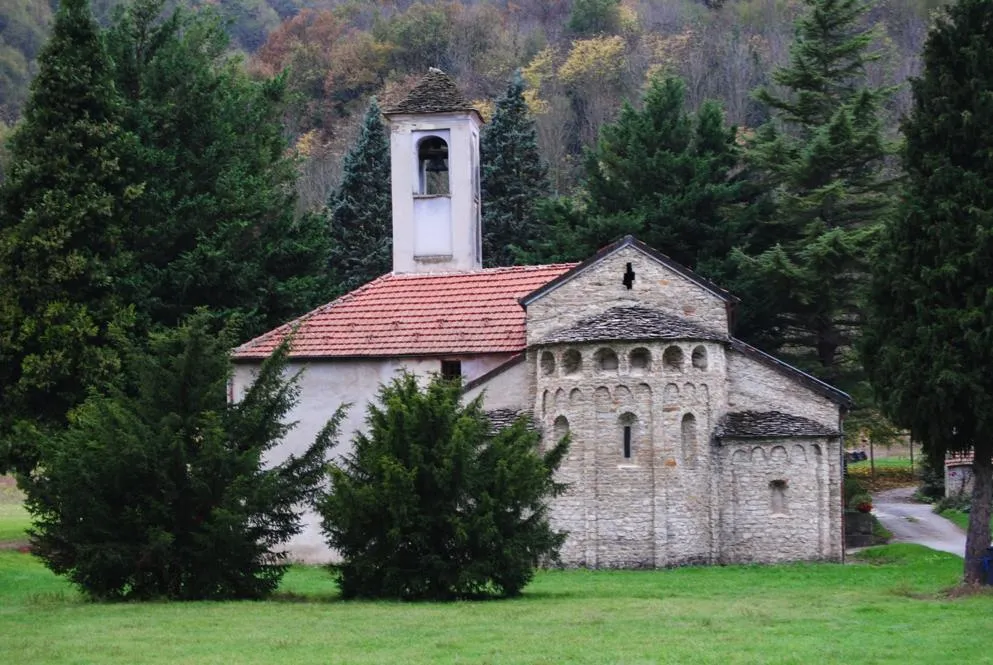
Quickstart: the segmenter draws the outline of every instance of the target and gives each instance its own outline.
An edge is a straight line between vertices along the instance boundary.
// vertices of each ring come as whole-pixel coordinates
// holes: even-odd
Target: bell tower
[[[482,117],[468,103],[449,76],[433,67],[402,101],[384,110],[390,126],[393,227],[393,273],[466,272],[482,269],[479,142]]]

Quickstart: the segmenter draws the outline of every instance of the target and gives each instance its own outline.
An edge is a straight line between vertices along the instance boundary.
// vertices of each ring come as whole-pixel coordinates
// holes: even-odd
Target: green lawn
[[[29,515],[23,505],[23,495],[14,487],[5,483],[0,485],[0,549],[6,544],[25,542],[27,538],[25,531],[30,525]]]
[[[911,468],[911,464],[909,456],[881,457],[877,456],[874,461],[874,465],[877,470],[882,469],[904,469],[909,472]],[[869,460],[857,462],[849,462],[848,469],[869,469],[871,465]],[[914,469],[919,469],[920,464],[920,460],[915,457],[914,464]]]
[[[953,509],[947,509],[939,513],[939,514],[957,525],[964,530],[968,530],[969,513]],[[991,530],[993,530],[993,517],[991,517]]]
[[[862,561],[848,565],[704,568],[638,572],[543,572],[518,600],[471,603],[405,604],[386,602],[339,602],[327,574],[320,568],[295,567],[285,579],[279,599],[267,602],[110,604],[86,603],[27,554],[0,551],[0,627],[3,661],[20,665],[64,663],[210,665],[441,663],[528,664],[586,663],[773,664],[843,663],[880,664],[991,662],[989,636],[993,630],[993,594],[951,599],[942,593],[961,575],[961,559],[909,544],[867,550]]]

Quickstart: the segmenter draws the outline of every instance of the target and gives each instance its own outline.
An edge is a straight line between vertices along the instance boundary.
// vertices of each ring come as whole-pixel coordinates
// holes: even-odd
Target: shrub
[[[922,500],[929,502],[933,502],[939,500],[944,497],[945,491],[944,466],[940,462],[936,463],[927,455],[921,455],[920,485],[915,496]]]
[[[25,482],[27,504],[36,522],[31,534],[32,547],[51,570],[66,577],[96,599],[146,599],[160,597],[185,599],[259,598],[274,590],[284,572],[284,554],[273,550],[300,530],[298,506],[315,496],[340,413],[335,417],[303,455],[266,468],[262,458],[292,427],[282,422],[298,395],[294,380],[283,379],[287,349],[285,345],[263,364],[255,381],[239,403],[228,403],[226,396],[232,335],[215,331],[204,313],[177,329],[152,336],[149,353],[134,349],[128,351],[125,377],[109,396],[93,396],[72,414],[68,430],[42,445],[42,464]]]
[[[318,504],[328,542],[344,559],[337,571],[339,588],[345,597],[383,597],[409,599],[445,599],[518,594],[531,579],[537,566],[544,558],[554,558],[566,534],[553,532],[547,518],[547,499],[564,489],[552,479],[569,445],[565,437],[539,455],[539,435],[524,417],[494,433],[478,399],[462,406],[460,383],[436,377],[422,390],[414,376],[406,373],[380,389],[378,404],[369,405],[367,420],[368,432],[355,435],[352,452],[330,468],[329,490]]]

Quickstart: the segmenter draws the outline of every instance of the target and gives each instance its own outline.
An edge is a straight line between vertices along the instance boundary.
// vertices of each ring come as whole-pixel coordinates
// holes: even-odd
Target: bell
[[[433,156],[428,159],[425,166],[425,171],[435,173],[448,172],[447,160],[439,156]]]

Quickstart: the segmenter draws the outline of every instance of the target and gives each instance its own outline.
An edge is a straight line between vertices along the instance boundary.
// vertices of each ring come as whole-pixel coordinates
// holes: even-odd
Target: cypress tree
[[[178,328],[152,334],[147,351],[139,345],[128,348],[122,374],[108,396],[91,396],[75,411],[70,427],[41,445],[41,464],[36,472],[22,481],[35,524],[31,537],[33,551],[56,573],[65,575],[93,599],[171,599],[261,598],[275,589],[287,566],[280,545],[300,530],[300,506],[314,498],[341,413],[335,415],[313,444],[300,454],[272,465],[264,459],[293,426],[284,423],[299,393],[294,379],[286,380],[286,345],[263,363],[253,384],[238,403],[228,402],[229,354],[234,338],[229,328],[218,330],[211,317],[201,312]]]
[[[868,51],[874,32],[862,26],[871,4],[863,0],[804,0],[809,10],[799,18],[789,64],[774,73],[774,81],[785,91],[782,95],[763,88],[756,97],[771,109],[773,119],[759,130],[746,151],[746,164],[756,186],[765,193],[764,200],[746,210],[738,225],[748,238],[746,249],[733,258],[737,275],[733,287],[743,298],[747,312],[738,333],[769,349],[788,352],[793,361],[831,380],[849,384],[859,372],[851,350],[861,322],[861,288],[868,271],[867,261],[881,222],[892,209],[892,177],[885,163],[892,150],[882,136],[880,109],[890,90],[865,86],[865,65],[874,58]]]
[[[629,232],[692,269],[724,259],[735,240],[724,209],[743,198],[746,186],[732,176],[738,159],[734,128],[726,126],[719,104],[706,101],[695,115],[685,109],[685,85],[676,78],[654,80],[645,95],[641,109],[625,104],[616,122],[603,126],[596,147],[586,155],[583,183],[587,199],[585,208],[561,202],[542,206],[542,213],[552,230],[539,253],[542,260],[575,260],[588,257],[604,245]]]
[[[483,239],[483,256],[486,266],[507,266],[516,263],[514,247],[525,247],[536,234],[536,204],[549,194],[550,186],[545,165],[539,151],[535,126],[524,97],[525,84],[520,72],[516,72],[505,92],[496,102],[493,115],[488,125],[483,128],[480,145]]]
[[[552,479],[568,448],[567,439],[551,443],[543,454],[538,450],[540,436],[523,417],[495,434],[478,398],[463,406],[461,382],[436,377],[423,389],[409,372],[381,388],[378,403],[369,405],[366,432],[355,435],[352,454],[331,465],[328,492],[319,501],[323,529],[330,546],[340,552],[344,562],[338,567],[338,583],[345,597],[376,597],[414,599],[446,599],[496,595],[516,596],[531,579],[539,562],[555,556],[566,535],[550,529],[547,500],[564,489]]]
[[[285,92],[283,79],[253,80],[243,70],[241,62],[229,54],[229,39],[220,20],[207,12],[163,14],[164,0],[137,0],[119,12],[107,35],[117,85],[127,100],[124,122],[141,140],[140,178],[144,183],[144,196],[132,215],[126,240],[134,251],[139,268],[124,285],[145,326],[173,326],[200,307],[208,307],[221,315],[238,314],[243,323],[242,333],[251,336],[271,328],[328,299],[327,276],[328,240],[321,220],[315,217],[294,218],[296,168],[289,155],[281,123]]]
[[[141,195],[144,184],[133,175],[135,138],[122,129],[121,103],[114,86],[110,64],[87,0],[64,0],[60,5],[51,36],[42,51],[23,120],[10,138],[9,168],[0,195],[0,469],[30,470],[35,462],[30,442],[46,428],[63,425],[67,411],[82,401],[88,389],[110,378],[120,365],[114,339],[130,324],[131,316],[119,294],[119,285],[133,264],[125,242],[127,208]]]
[[[863,343],[865,365],[883,410],[899,425],[910,429],[913,438],[921,441],[935,468],[940,468],[946,453],[974,452],[974,485],[966,545],[965,582],[980,582],[981,559],[990,543],[990,513],[993,494],[993,186],[993,4],[988,0],[958,0],[936,23],[926,41],[922,76],[912,82],[913,107],[902,127],[906,140],[903,162],[907,175],[900,213],[888,221],[875,257],[868,322]]]
[[[392,210],[389,138],[383,123],[381,109],[373,97],[364,117],[359,137],[344,159],[342,180],[330,196],[327,204],[332,242],[330,265],[334,295],[344,294],[390,271],[392,267]]]

